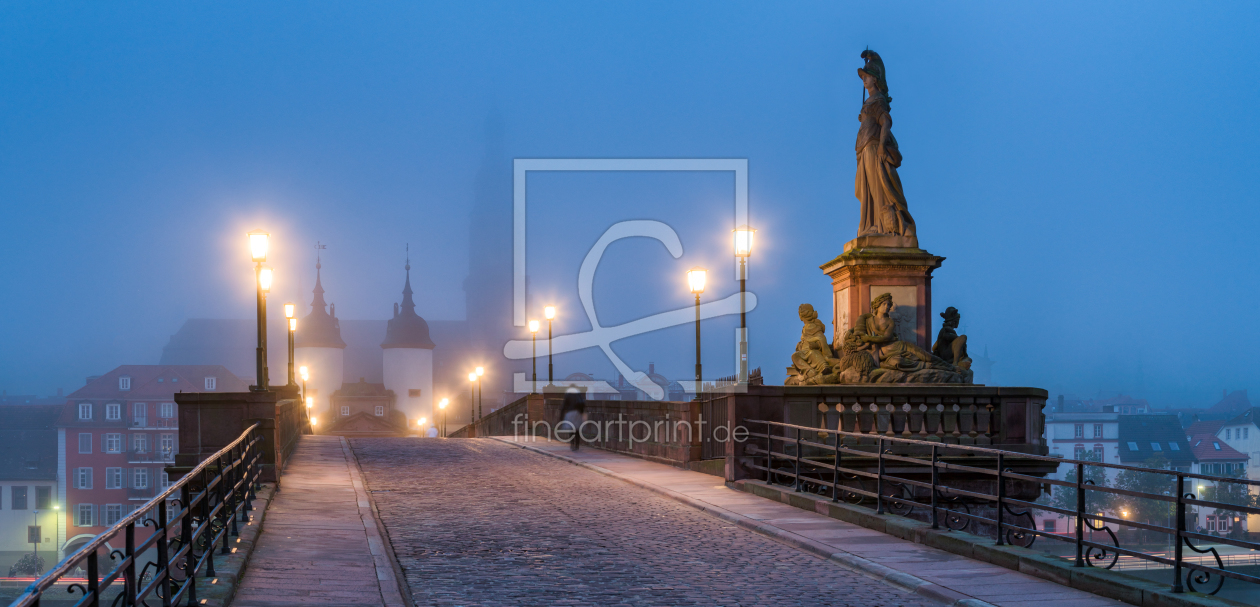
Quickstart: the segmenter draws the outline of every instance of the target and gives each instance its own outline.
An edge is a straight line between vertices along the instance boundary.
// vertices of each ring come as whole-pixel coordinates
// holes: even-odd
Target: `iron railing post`
[[[192,518],[191,502],[192,494],[189,484],[192,480],[185,476],[186,482],[181,488],[182,513],[181,526],[181,549],[188,547],[184,561],[185,584],[187,585],[187,607],[195,607],[197,604],[195,588],[196,556],[193,541]]]
[[[136,555],[135,550],[135,524],[133,522],[126,525],[124,534],[125,556],[129,561],[123,572],[124,582],[123,592],[124,596],[123,603],[124,607],[133,607],[136,602],[138,583],[135,564]]]
[[[1005,507],[1005,485],[1003,476],[1004,462],[1004,456],[1000,451],[997,455],[997,493],[996,527],[997,531],[996,545],[1000,546],[1004,545],[1003,526],[1003,511]]]
[[[206,479],[208,468],[202,470],[201,479],[201,492],[202,496],[201,505],[200,539],[203,543],[203,553],[206,557],[207,565],[206,578],[216,577],[213,558],[214,554],[214,541],[213,526],[211,522],[211,498],[210,481]]]
[[[884,453],[884,439],[879,437],[877,447],[877,459],[878,465],[877,469],[876,514],[884,514],[883,495],[883,485],[885,468],[883,455]]]
[[[795,465],[794,470],[794,491],[799,492],[801,489],[800,469],[801,441],[801,433],[800,428],[796,428],[795,435],[795,442],[794,461]]]
[[[840,468],[841,462],[840,441],[841,435],[837,431],[834,435],[834,443],[833,447],[834,451],[832,493],[831,502],[838,502],[838,489],[840,478]]]
[[[772,427],[769,422],[764,422],[766,433],[766,474],[767,476],[766,481],[768,485],[773,485],[772,468],[773,461],[772,456],[772,441],[771,437]]]
[[[1078,462],[1075,466],[1076,478],[1076,503],[1075,547],[1076,555],[1073,567],[1084,567],[1083,548],[1084,521],[1083,518],[1085,510],[1084,477],[1084,465]]]
[[[171,607],[172,584],[169,583],[170,573],[169,544],[170,538],[167,503],[165,499],[158,507],[157,518],[158,525],[153,533],[161,535],[156,543],[159,570],[154,573],[154,588],[161,598],[163,607]]]
[[[230,509],[231,497],[231,488],[227,484],[231,473],[228,466],[232,464],[230,454],[226,459],[221,456],[219,476],[218,500],[221,514],[218,518],[223,526],[223,538],[220,553],[225,555],[230,553],[230,531],[231,521],[234,517]],[[211,553],[214,547],[211,543]]]
[[[98,607],[100,603],[98,556],[98,552],[90,552],[87,557],[88,565],[87,578],[88,590],[88,594],[91,598],[87,605],[94,607]]]
[[[938,446],[934,443],[931,447],[931,493],[930,498],[931,510],[930,514],[931,528],[935,530],[939,529],[938,508],[938,500],[939,470],[938,465],[939,459]]]
[[[1176,519],[1174,534],[1174,578],[1171,592],[1180,594],[1184,591],[1182,586],[1183,536],[1185,529],[1184,477],[1181,473],[1176,475],[1176,503],[1175,507]]]

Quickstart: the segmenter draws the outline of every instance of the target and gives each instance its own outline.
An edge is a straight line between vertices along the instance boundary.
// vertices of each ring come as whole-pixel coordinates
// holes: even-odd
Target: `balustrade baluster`
[[[901,411],[901,416],[902,428],[901,437],[907,439],[913,438],[911,431],[911,405],[907,404],[904,404],[900,407]]]
[[[949,442],[952,444],[959,444],[961,439],[961,407],[957,404],[952,404],[947,409],[947,418],[950,422],[950,438]]]
[[[939,404],[928,405],[928,410],[925,417],[931,422],[932,428],[931,432],[927,440],[934,442],[943,442],[943,407]]]

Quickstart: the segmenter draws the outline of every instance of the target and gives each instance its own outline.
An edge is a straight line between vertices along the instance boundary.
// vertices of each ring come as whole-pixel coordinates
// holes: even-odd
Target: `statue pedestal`
[[[859,237],[845,244],[844,253],[819,267],[831,278],[833,287],[833,346],[838,351],[845,332],[852,327],[860,315],[869,312],[872,299],[884,293],[890,293],[896,307],[894,311],[900,338],[929,351],[931,347],[931,280],[933,270],[939,267],[945,258],[933,255],[917,247],[917,239],[886,235]]]

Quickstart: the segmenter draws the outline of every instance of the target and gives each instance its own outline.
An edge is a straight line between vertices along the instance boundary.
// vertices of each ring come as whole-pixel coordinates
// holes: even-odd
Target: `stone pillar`
[[[861,237],[846,243],[843,254],[819,267],[833,280],[833,347],[838,350],[845,332],[853,326],[860,315],[869,312],[871,300],[883,293],[890,293],[896,306],[894,314],[898,321],[898,330],[902,340],[913,343],[927,350],[931,349],[931,280],[933,270],[939,267],[945,258],[933,255],[919,248],[880,246],[876,237]]]
[[[178,406],[179,424],[179,452],[175,457],[175,466],[166,468],[173,482],[207,458],[237,439],[247,429],[255,423],[261,423],[262,440],[261,481],[278,483],[279,473],[291,453],[302,430],[302,403],[296,399],[287,399],[277,391],[233,393],[177,393],[174,398]]]

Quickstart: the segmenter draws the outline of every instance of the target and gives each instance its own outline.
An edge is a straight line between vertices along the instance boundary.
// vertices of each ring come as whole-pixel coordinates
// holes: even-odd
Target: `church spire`
[[[321,280],[322,259],[319,250],[325,249],[327,246],[317,242],[315,248],[317,251],[317,262],[316,266],[317,272],[317,277],[316,284],[313,290],[314,297],[311,303],[312,313],[317,309],[322,313],[325,309],[326,304],[323,297],[324,291]]]
[[[410,283],[410,272],[409,243],[405,267],[406,275],[401,306],[395,302],[394,307],[394,317],[387,322],[385,341],[380,346],[386,349],[394,348],[433,349],[435,346],[430,337],[427,322],[416,313],[412,289]]]
[[[406,249],[407,252],[405,270],[406,274],[405,284],[403,292],[403,299],[401,309],[404,314],[414,314],[415,305],[412,297],[413,293],[411,287],[409,274],[410,270],[409,249],[409,242]]]

